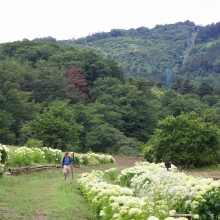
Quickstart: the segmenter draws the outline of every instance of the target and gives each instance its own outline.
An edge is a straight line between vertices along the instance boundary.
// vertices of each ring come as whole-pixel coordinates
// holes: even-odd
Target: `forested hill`
[[[167,78],[167,71],[170,70],[170,84],[174,84],[179,80],[189,79],[193,85],[198,86],[205,82],[214,87],[220,88],[220,79],[219,75],[220,71],[220,22],[202,27],[195,33],[193,29],[196,23],[188,21],[173,24],[161,25],[157,25],[151,29],[144,27],[140,27],[136,29],[132,28],[128,30],[118,29],[114,29],[109,32],[99,32],[83,38],[67,40],[57,40],[53,37],[37,38],[32,42],[49,42],[58,44],[65,47],[72,47],[75,49],[83,50],[84,49],[92,51],[106,58],[117,61],[122,68],[124,76],[141,77],[151,79],[156,83],[161,84],[165,86]]]
[[[161,83],[165,85],[166,77],[167,77],[166,72],[169,68],[171,71],[171,83],[175,83],[179,77],[179,79],[189,79],[191,83],[197,86],[204,82],[208,83],[215,87],[220,87],[220,80],[219,76],[220,70],[220,38],[220,23],[212,24],[200,28],[198,32],[194,32],[193,29],[195,23],[187,21],[183,22],[179,22],[174,24],[158,25],[151,29],[144,27],[126,30],[118,29],[114,29],[109,32],[101,32],[82,38],[76,40],[62,41],[58,41],[56,42],[64,46],[72,46],[76,48],[91,50],[105,57],[116,60],[122,68],[125,76],[141,77],[153,79],[156,83]]]
[[[200,28],[199,32],[191,32],[195,23],[187,22],[180,22],[172,25],[157,26],[153,29],[141,28],[129,30],[113,30],[105,36],[102,32],[98,40],[99,34],[76,40],[58,41],[51,37],[41,39],[17,41],[3,44],[0,49],[0,143],[7,144],[25,145],[42,142],[44,146],[56,148],[85,152],[90,149],[97,152],[119,152],[124,147],[125,152],[130,152],[130,147],[139,151],[150,139],[156,128],[159,121],[171,115],[176,117],[183,113],[195,112],[207,122],[211,122],[220,128],[220,89],[202,81],[209,82],[219,87],[220,55],[219,23]],[[161,85],[166,77],[165,71],[171,67],[171,89]],[[198,85],[193,86],[192,82]]]
[[[97,33],[68,43],[78,48],[85,48],[96,52],[110,58],[118,61],[123,70],[125,76],[128,76],[150,78],[157,82],[164,82],[166,78],[166,70],[171,66],[177,71],[183,62],[184,52],[187,46],[187,38],[190,37],[193,29],[194,23],[188,21],[184,22],[179,22],[175,24],[163,25],[157,25],[154,29],[149,29],[145,27],[134,29],[125,30],[115,29],[108,33]]]

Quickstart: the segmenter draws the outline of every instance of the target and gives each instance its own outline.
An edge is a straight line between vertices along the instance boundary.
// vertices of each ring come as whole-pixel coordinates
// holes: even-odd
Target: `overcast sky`
[[[124,29],[137,28],[143,26],[151,28],[158,24],[170,24],[178,22],[183,22],[187,20],[195,22],[197,24],[208,25],[208,24],[220,22],[220,0],[0,0],[0,43],[11,42],[25,38],[30,40],[37,38],[50,36],[60,40],[67,40],[67,39],[84,37],[93,33],[100,32],[108,32],[112,29]]]

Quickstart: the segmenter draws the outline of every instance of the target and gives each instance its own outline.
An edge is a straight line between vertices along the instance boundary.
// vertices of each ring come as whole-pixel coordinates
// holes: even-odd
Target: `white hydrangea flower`
[[[150,216],[150,218],[149,216],[147,220],[160,220],[158,218],[154,216]]]
[[[169,213],[169,215],[174,215],[176,212],[176,210],[170,210]]]
[[[106,215],[104,211],[105,210],[101,210],[99,216],[105,216]]]
[[[195,219],[199,219],[199,215],[197,214],[196,214],[192,217]]]
[[[115,220],[116,219],[120,218],[120,214],[116,213],[112,216]]]
[[[141,214],[142,212],[142,210],[138,208],[131,208],[128,212],[128,213],[131,217],[131,215]]]

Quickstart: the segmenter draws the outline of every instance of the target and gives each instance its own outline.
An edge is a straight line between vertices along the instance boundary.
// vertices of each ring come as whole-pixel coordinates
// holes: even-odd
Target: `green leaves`
[[[176,117],[172,116],[169,116],[163,120],[158,123],[158,126],[150,140],[147,144],[152,151],[153,157],[155,157],[156,161],[159,162],[171,161],[173,164],[182,166],[191,167],[189,166],[199,167],[207,165],[211,165],[219,162],[220,144],[220,138],[219,140],[220,130],[216,126],[210,123],[204,123],[202,118],[199,118],[197,114],[193,112],[187,114],[182,114]],[[148,153],[150,153],[147,146],[145,153],[145,157],[148,158],[149,157]]]
[[[29,100],[29,93],[21,90],[20,85],[24,79],[24,71],[18,63],[14,62],[4,61],[0,61],[0,102],[1,106],[0,107],[4,112],[0,113],[5,115],[4,118],[5,122],[3,122],[5,131],[5,136],[10,135],[1,143],[9,144],[13,144],[14,136],[18,136],[18,130],[20,129],[21,123],[32,118],[38,109],[38,105],[33,102]],[[10,129],[10,131],[6,130]]]
[[[39,114],[34,120],[29,123],[30,128],[34,138],[39,139],[37,140],[42,140],[45,145],[51,147],[58,148],[64,151],[70,148],[72,149],[77,146],[76,142],[78,141],[79,132],[81,131],[83,127],[75,122],[74,113],[70,108],[68,108],[66,103],[62,102],[56,102],[56,105],[50,107],[50,108],[43,110],[43,114]]]
[[[210,219],[214,219],[215,220],[219,219],[220,215],[220,188],[216,188],[218,189],[213,189],[207,192],[206,193],[203,197],[204,198],[203,202],[199,203],[199,204],[195,211],[198,213],[202,220]]]

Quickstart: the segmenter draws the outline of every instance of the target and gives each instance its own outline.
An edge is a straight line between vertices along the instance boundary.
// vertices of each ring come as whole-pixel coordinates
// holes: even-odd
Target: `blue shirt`
[[[62,166],[65,165],[72,165],[72,158],[68,156],[69,157],[65,157],[64,155],[62,162]]]

